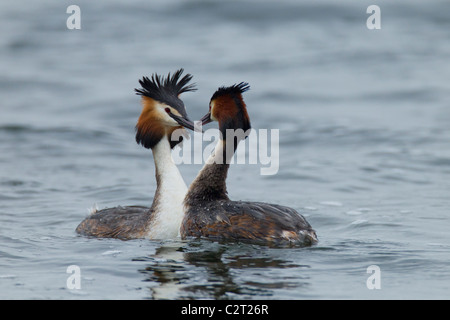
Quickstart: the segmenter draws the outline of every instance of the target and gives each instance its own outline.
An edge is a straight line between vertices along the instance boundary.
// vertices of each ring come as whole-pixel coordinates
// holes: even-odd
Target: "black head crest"
[[[143,77],[139,82],[143,88],[139,89],[135,89],[136,94],[148,97],[163,103],[171,104],[169,103],[173,101],[173,98],[177,97],[182,93],[196,90],[195,84],[188,84],[192,78],[192,74],[187,74],[180,79],[184,69],[181,68],[172,75],[169,72],[166,78],[156,74],[153,74],[151,78]]]
[[[219,88],[218,89],[213,95],[211,99],[212,100],[224,95],[232,95],[232,96],[244,93],[250,89],[250,85],[248,83],[244,82],[240,82],[239,84],[235,84],[231,86],[225,87],[223,86]]]

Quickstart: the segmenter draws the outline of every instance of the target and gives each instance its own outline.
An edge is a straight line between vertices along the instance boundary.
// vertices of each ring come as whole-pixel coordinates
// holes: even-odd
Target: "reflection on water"
[[[308,286],[308,277],[301,277],[301,269],[310,267],[306,265],[300,265],[290,261],[275,257],[268,252],[273,249],[245,244],[231,245],[214,243],[204,240],[198,240],[191,242],[176,242],[164,245],[158,248],[154,254],[148,257],[134,259],[138,261],[149,261],[145,268],[138,271],[145,275],[144,281],[149,283],[150,299],[239,299],[255,296],[264,296],[269,297],[273,295],[273,289],[289,289]],[[276,271],[280,269],[295,269],[295,277],[290,277],[288,272],[281,275]]]

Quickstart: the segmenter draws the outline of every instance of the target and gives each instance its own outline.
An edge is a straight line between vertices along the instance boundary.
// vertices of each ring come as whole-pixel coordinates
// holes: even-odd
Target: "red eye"
[[[165,108],[165,110],[168,114],[169,113],[171,112],[169,108]]]

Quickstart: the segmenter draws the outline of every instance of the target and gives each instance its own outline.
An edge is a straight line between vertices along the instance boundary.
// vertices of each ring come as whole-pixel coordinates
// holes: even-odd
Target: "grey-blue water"
[[[450,299],[450,43],[450,3],[446,1],[297,1],[187,1],[26,1],[1,2],[0,12],[0,299],[417,299]],[[182,96],[191,119],[199,119],[207,110],[210,96],[219,86],[248,81],[252,89],[244,95],[254,129],[280,129],[280,167],[276,176],[259,175],[261,165],[232,165],[227,182],[231,199],[273,202],[290,206],[302,212],[318,233],[319,245],[306,248],[272,248],[255,245],[173,240],[169,241],[90,239],[76,235],[75,228],[95,204],[100,208],[122,205],[150,205],[155,191],[154,165],[151,152],[134,143],[134,126],[141,110],[139,97],[134,94],[139,78],[156,73],[166,74],[182,67],[193,75],[199,91]],[[75,3],[81,8],[81,30],[66,29],[67,7]],[[377,4],[381,10],[381,29],[369,30],[366,25],[368,5]],[[81,289],[67,287],[69,265],[79,266]],[[180,170],[188,184],[194,178],[201,165],[180,164]],[[368,266],[378,265],[380,273],[367,273]],[[376,281],[380,288],[369,289]]]

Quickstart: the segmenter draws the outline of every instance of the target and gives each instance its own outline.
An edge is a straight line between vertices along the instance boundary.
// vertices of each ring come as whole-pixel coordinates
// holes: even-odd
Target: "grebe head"
[[[201,118],[202,125],[206,124],[212,121],[219,121],[219,129],[222,133],[222,137],[226,137],[226,130],[230,129],[234,130],[241,129],[245,132],[251,128],[250,121],[245,104],[243,100],[242,93],[247,91],[251,88],[248,83],[243,82],[227,87],[221,87],[215,92],[211,98],[209,106],[209,111],[205,116]]]
[[[135,90],[137,95],[141,95],[143,108],[140,116],[136,125],[136,140],[138,144],[142,144],[146,148],[153,148],[165,135],[169,140],[172,148],[182,141],[170,141],[171,134],[176,130],[185,127],[194,130],[194,123],[188,118],[183,101],[179,97],[182,93],[196,90],[194,83],[188,85],[193,75],[187,74],[180,79],[184,69],[180,69],[172,75],[169,73],[166,78],[156,74],[152,75],[151,79],[144,77],[139,82],[143,88]]]

